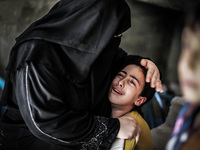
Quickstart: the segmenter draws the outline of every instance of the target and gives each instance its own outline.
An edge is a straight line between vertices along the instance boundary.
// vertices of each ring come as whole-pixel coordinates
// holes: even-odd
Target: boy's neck
[[[125,115],[131,111],[128,109],[118,109],[112,108],[112,109],[111,117],[114,118],[118,118],[124,115]]]

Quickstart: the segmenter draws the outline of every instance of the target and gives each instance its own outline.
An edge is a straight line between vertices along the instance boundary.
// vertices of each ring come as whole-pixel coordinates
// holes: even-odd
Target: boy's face
[[[192,103],[200,103],[200,25],[196,31],[191,30],[189,27],[185,27],[183,31],[182,42],[182,50],[181,55],[179,60],[178,69],[179,78],[181,90],[183,95],[186,99],[188,101]]]
[[[145,83],[145,77],[142,70],[139,66],[131,64],[127,66],[119,72],[112,82],[109,90],[109,94],[108,97],[112,105],[112,106],[117,107],[124,108],[128,108],[132,109],[134,105],[136,105],[138,106],[142,104],[137,103],[137,100],[141,98],[141,96],[140,95],[144,87]]]

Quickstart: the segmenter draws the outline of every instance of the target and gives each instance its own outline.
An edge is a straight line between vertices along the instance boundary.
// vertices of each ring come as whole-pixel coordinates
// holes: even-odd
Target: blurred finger
[[[163,92],[162,83],[160,80],[157,80],[156,85],[156,91],[162,93]]]
[[[154,72],[150,70],[148,70],[147,73],[146,78],[146,82],[149,82],[147,83],[151,82],[152,77]]]
[[[140,63],[140,64],[146,68],[147,67],[147,63],[148,63],[146,59],[142,59]]]
[[[155,88],[156,86],[157,79],[154,77],[152,77],[151,80],[151,88]]]
[[[157,84],[157,81],[160,81],[160,77],[159,70],[156,69],[152,75],[151,80],[151,86],[152,88],[156,88]]]
[[[139,126],[138,131],[136,137],[135,135],[136,144],[138,144],[141,133],[141,128]]]

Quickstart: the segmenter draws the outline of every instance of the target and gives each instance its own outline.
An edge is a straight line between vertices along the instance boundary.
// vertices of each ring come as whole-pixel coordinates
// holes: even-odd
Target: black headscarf
[[[81,51],[95,53],[99,53],[101,49],[103,49],[111,39],[115,35],[122,33],[130,27],[130,11],[128,6],[124,0],[60,0],[49,12],[49,13],[39,20],[31,25],[24,33],[17,38],[17,42],[21,42],[30,39],[41,39],[62,45],[70,47],[75,48]]]
[[[61,0],[42,18],[34,23],[23,33],[16,39],[16,43],[13,48],[13,52],[17,46],[24,42],[28,40],[37,39],[46,41],[61,45],[70,61],[72,62],[73,70],[74,73],[72,75],[75,80],[80,80],[76,82],[83,82],[87,77],[92,65],[102,51],[111,46],[108,44],[113,43],[113,36],[122,33],[130,27],[130,10],[127,4],[124,0]],[[9,71],[13,65],[9,64],[7,68]],[[117,49],[115,45],[113,49]],[[24,61],[28,61],[28,59]]]

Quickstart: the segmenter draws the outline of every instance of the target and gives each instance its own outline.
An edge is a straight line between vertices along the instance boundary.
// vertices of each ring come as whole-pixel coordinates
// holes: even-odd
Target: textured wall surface
[[[9,56],[9,53],[11,49],[15,42],[15,38],[27,28],[31,23],[39,18],[47,12],[49,11],[49,9],[59,0],[0,0],[0,76],[5,77],[5,68],[7,64]]]
[[[135,1],[139,1],[147,3],[156,5],[161,7],[170,8],[175,10],[184,11],[188,8],[189,5],[192,0],[137,0]]]
[[[163,80],[167,82],[177,82],[176,71],[176,65],[180,49],[180,30],[179,26],[180,12],[175,9],[171,9],[172,7],[165,4],[160,4],[159,1],[153,0],[138,0],[138,1],[132,0],[127,0],[131,8],[132,23],[132,27],[127,31],[123,35],[121,47],[129,53],[132,54],[136,54],[144,56],[149,57],[158,65],[161,70],[163,74]],[[15,42],[15,38],[27,28],[31,23],[39,18],[45,14],[58,0],[0,0],[0,76],[5,77],[5,68],[7,64],[10,50]],[[167,0],[164,2],[170,4]],[[140,1],[145,1],[145,3],[141,2]]]

